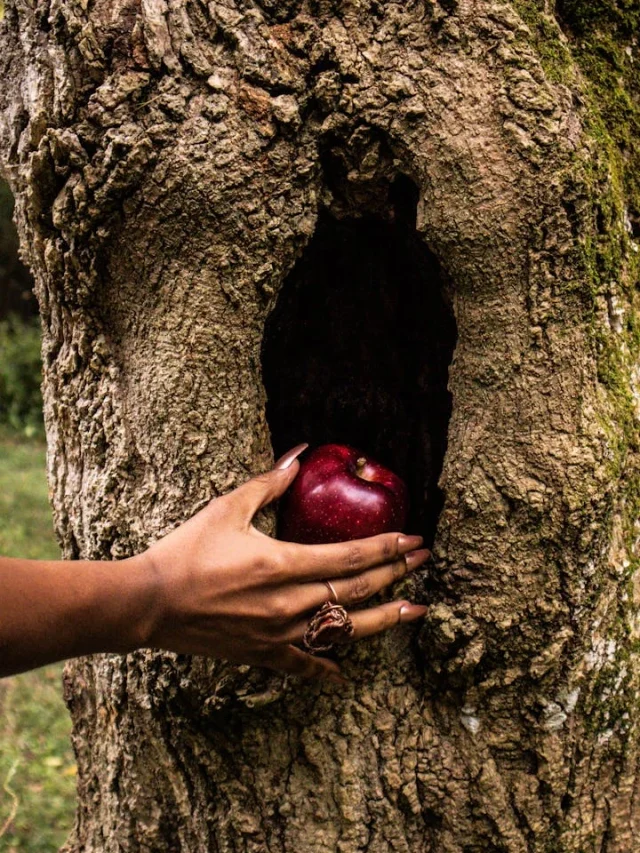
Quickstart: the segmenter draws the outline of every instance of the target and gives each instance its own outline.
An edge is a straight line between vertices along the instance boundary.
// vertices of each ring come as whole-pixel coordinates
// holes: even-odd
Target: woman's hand
[[[302,545],[276,540],[258,531],[251,523],[258,510],[282,495],[297,475],[300,463],[295,459],[308,445],[299,445],[280,459],[272,471],[253,478],[230,493],[217,499],[138,557],[155,576],[157,593],[145,645],[182,653],[207,655],[240,663],[259,665],[307,677],[325,677],[342,683],[338,665],[332,661],[307,654],[294,645],[300,643],[311,615],[331,597],[324,580],[331,580],[340,604],[347,608],[362,602],[425,562],[430,552],[420,549],[422,537],[391,533],[344,543],[321,545]],[[354,626],[353,640],[423,616],[426,608],[401,600],[349,613]]]

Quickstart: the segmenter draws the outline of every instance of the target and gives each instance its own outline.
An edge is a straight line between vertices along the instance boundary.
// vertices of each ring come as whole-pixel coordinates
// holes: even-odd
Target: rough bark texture
[[[354,684],[346,691],[300,684],[218,663],[149,652],[79,661],[66,668],[66,695],[75,723],[80,808],[66,851],[187,851],[515,853],[632,853],[640,836],[636,555],[638,502],[639,336],[635,311],[640,223],[637,4],[630,0],[545,0],[424,0],[417,2],[258,0],[9,0],[0,29],[0,139],[4,165],[17,197],[17,219],[25,253],[35,275],[43,320],[49,475],[58,532],[67,557],[119,558],[137,551],[210,499],[270,465],[272,452],[261,366],[262,333],[283,282],[313,235],[320,210],[336,218],[391,214],[390,186],[402,174],[418,187],[417,232],[439,263],[454,309],[458,341],[448,376],[453,405],[441,483],[444,501],[435,539],[436,564],[408,592],[432,604],[423,628],[390,634],[345,651],[343,665]]]

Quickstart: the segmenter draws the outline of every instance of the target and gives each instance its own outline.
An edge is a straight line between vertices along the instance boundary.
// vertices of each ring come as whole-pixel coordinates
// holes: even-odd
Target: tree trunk
[[[119,558],[137,552],[204,504],[272,464],[272,453],[300,440],[348,439],[366,446],[410,478],[414,531],[434,540],[435,562],[402,592],[431,606],[421,628],[407,627],[340,652],[349,689],[302,684],[257,670],[152,651],[92,657],[67,665],[65,683],[78,761],[78,815],[66,851],[175,851],[485,853],[633,853],[640,830],[637,583],[639,390],[637,297],[640,248],[640,102],[637,4],[630,0],[448,0],[396,3],[373,0],[192,0],[9,0],[1,27],[0,139],[5,169],[17,198],[17,224],[35,279],[42,316],[50,485],[58,532],[66,557]],[[274,533],[274,514],[265,513],[261,528]]]

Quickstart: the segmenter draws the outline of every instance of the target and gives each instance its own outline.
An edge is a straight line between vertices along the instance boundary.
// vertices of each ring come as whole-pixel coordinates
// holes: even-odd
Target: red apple
[[[326,543],[351,540],[404,529],[408,506],[407,488],[402,479],[360,450],[346,445],[328,444],[316,448],[303,460],[297,477],[282,499],[279,536],[282,540],[303,543]]]

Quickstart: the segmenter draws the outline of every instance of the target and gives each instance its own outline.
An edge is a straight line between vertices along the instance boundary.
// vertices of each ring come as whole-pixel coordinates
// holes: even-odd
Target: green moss
[[[546,76],[551,82],[568,84],[573,75],[573,60],[569,48],[563,41],[555,21],[544,13],[544,5],[533,0],[515,0],[514,7],[531,31],[535,48]]]
[[[562,0],[558,5],[561,20],[569,31],[571,49],[579,66],[589,81],[593,94],[593,103],[602,117],[608,133],[617,146],[626,198],[632,217],[640,216],[640,76],[637,69],[637,38],[640,33],[640,5],[634,0]]]
[[[607,517],[601,519],[604,531],[611,527],[615,511],[622,510],[622,534],[628,555],[633,554],[640,508],[640,435],[630,373],[640,361],[640,86],[638,42],[640,38],[640,4],[635,0],[557,0],[557,22],[545,14],[543,0],[516,0],[516,7],[530,29],[547,79],[567,85],[581,98],[581,120],[591,148],[569,165],[562,195],[574,208],[580,245],[572,291],[580,293],[595,349],[597,378],[609,401],[600,419],[613,456],[608,466],[611,503]],[[604,737],[608,750],[624,753],[628,730],[640,717],[640,704],[636,668],[628,664],[631,656],[640,653],[640,643],[629,633],[635,608],[631,579],[640,567],[635,559],[614,579],[627,594],[618,596],[616,617],[607,639],[615,641],[615,655],[594,672],[583,719],[591,732]],[[623,327],[615,332],[602,323],[602,311],[612,310],[611,297],[618,299],[624,309]],[[611,582],[606,565],[602,567],[600,583]]]
[[[640,76],[637,70],[638,56],[633,57],[640,31],[640,4],[635,0],[558,0],[556,19],[545,13],[543,0],[515,0],[514,6],[532,32],[533,42],[548,80],[572,86],[575,74],[573,69],[577,66],[587,80],[592,94],[590,110],[602,120],[607,134],[617,147],[626,199],[634,222],[636,216],[640,230]],[[566,37],[566,44],[561,34],[558,24]]]
[[[598,380],[607,390],[614,403],[617,415],[616,422],[624,450],[638,451],[640,447],[635,412],[635,404],[629,381],[629,358],[627,353],[622,349],[617,341],[613,341],[611,336],[598,333],[597,337],[598,345],[598,355],[597,370]]]
[[[628,610],[633,601],[633,582],[631,578],[639,566],[636,561],[626,568],[626,581],[623,588],[625,594],[618,598],[613,637],[616,644],[615,652],[611,658],[607,660],[598,672],[589,694],[588,705],[585,709],[584,719],[586,731],[596,734],[611,733],[612,741],[610,749],[623,750],[627,740],[626,733],[637,721],[640,711],[640,695],[637,688],[637,676],[631,660],[640,652],[640,641],[632,638],[628,616]]]
[[[637,452],[640,444],[633,396],[630,385],[630,370],[640,356],[640,330],[636,314],[637,302],[636,286],[640,272],[640,253],[636,252],[627,229],[628,222],[640,208],[640,107],[634,97],[635,77],[626,51],[636,31],[640,14],[623,3],[566,1],[558,6],[565,20],[581,38],[571,41],[571,48],[578,64],[589,81],[590,95],[584,126],[595,143],[589,180],[594,220],[592,238],[585,247],[586,271],[591,280],[594,292],[609,296],[612,292],[625,302],[626,325],[618,335],[595,333],[598,354],[598,379],[609,393],[615,412],[615,425],[620,436],[620,452]]]
[[[630,38],[637,32],[640,25],[640,8],[635,0],[557,0],[557,12],[565,24],[578,36],[588,35],[595,30],[603,28],[614,28]]]

